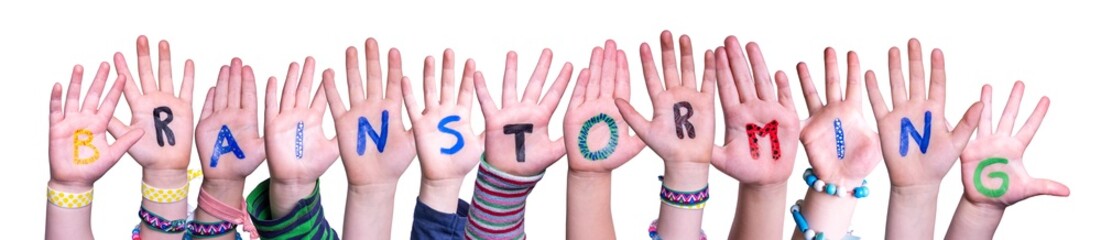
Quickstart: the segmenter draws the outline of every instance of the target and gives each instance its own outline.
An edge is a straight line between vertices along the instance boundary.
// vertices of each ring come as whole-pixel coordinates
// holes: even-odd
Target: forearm
[[[611,173],[576,172],[572,170],[568,172],[567,187],[567,239],[616,239],[611,212]]]
[[[777,184],[767,185],[755,185],[741,184],[739,188],[738,201],[735,218],[730,231],[729,239],[781,239],[783,235],[783,224],[786,214],[786,181]]]
[[[886,229],[886,239],[932,239],[934,234],[935,226],[937,204],[937,200],[939,192],[939,184],[926,186],[914,186],[900,187],[892,186],[890,196]]]
[[[699,239],[700,231],[702,224],[703,209],[690,209],[674,207],[667,204],[661,204],[658,221],[658,234],[664,239]],[[684,162],[678,163],[668,163],[673,161],[667,161],[663,184],[670,189],[687,192],[699,190],[708,186],[708,176],[709,164],[705,163]]]
[[[187,172],[183,169],[157,170],[148,169],[144,169],[142,182],[152,187],[162,189],[178,189],[188,184]],[[141,206],[149,212],[153,213],[168,220],[175,220],[186,219],[188,216],[188,203],[185,196],[183,200],[171,202],[155,202],[143,196]],[[150,228],[147,224],[143,224],[140,233],[143,239],[161,239],[178,238],[180,233],[169,234]]]
[[[200,190],[208,194],[218,201],[229,206],[236,206],[240,212],[247,209],[239,209],[243,200],[244,180],[204,179]],[[220,219],[207,212],[201,208],[196,209],[195,218],[196,221],[209,223],[225,221],[227,219]],[[207,239],[215,240],[231,240],[235,239],[235,234],[227,234]]]
[[[60,239],[93,239],[90,220],[91,214],[91,205],[78,208],[63,208],[47,202],[46,225],[46,230],[45,239],[51,240]],[[92,186],[88,185],[70,184],[66,184],[50,181],[48,187],[54,190],[69,193],[83,193],[92,190]]]
[[[394,197],[396,192],[396,184],[377,184],[373,185],[349,185],[345,209],[343,237],[347,239],[388,239],[390,238],[393,215],[394,201]]]
[[[808,224],[810,229],[816,232],[825,234],[825,239],[842,239],[848,232],[857,201],[857,199],[850,196],[841,197],[829,195],[822,192],[817,192],[812,188],[807,190],[801,210],[802,215]],[[804,234],[797,229],[791,239],[803,239]]]
[[[992,239],[997,228],[1004,213],[1004,208],[989,205],[977,204],[972,203],[963,198],[961,198],[950,226],[944,239]]]

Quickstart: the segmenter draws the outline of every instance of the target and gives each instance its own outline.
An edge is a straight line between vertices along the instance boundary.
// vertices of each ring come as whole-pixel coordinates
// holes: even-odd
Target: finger
[[[476,69],[475,61],[472,59],[467,59],[465,64],[463,73],[460,85],[459,93],[457,101],[458,106],[465,107],[465,109],[469,110],[472,103],[473,94],[474,90],[474,86],[473,80]]]
[[[575,85],[569,102],[568,109],[574,108],[585,102],[586,98],[586,93],[590,76],[590,72],[588,68],[583,68],[578,75],[577,79],[577,83]]]
[[[683,86],[690,89],[696,90],[696,82],[694,59],[693,51],[690,38],[686,35],[681,35],[680,40],[681,66],[680,69],[682,74],[680,79]]]
[[[952,131],[952,141],[958,148],[962,149],[962,147],[966,146],[971,136],[978,124],[983,105],[981,102],[977,102],[972,104],[963,117]]]
[[[849,51],[847,54],[847,83],[844,101],[855,106],[862,107],[863,91],[863,84],[860,84],[861,80],[861,71],[860,62],[857,54],[853,51]]]
[[[704,66],[704,70],[702,84],[700,91],[708,96],[708,99],[714,99],[715,90],[717,78],[716,70],[716,66],[714,52],[709,49],[705,53]]]
[[[379,48],[376,40],[372,38],[368,38],[365,44],[367,64],[367,76],[366,97],[377,100],[382,100],[382,79],[381,66],[379,54]]]
[[[400,52],[395,48],[391,48],[389,52],[388,61],[388,82],[386,88],[386,95],[385,97],[395,101],[398,101],[402,99],[401,78],[404,77],[402,68]]]
[[[946,79],[945,62],[942,50],[934,48],[932,52],[931,57],[931,70],[929,95],[928,98],[932,101],[943,104],[946,99]]]
[[[349,103],[353,108],[366,99],[359,67],[357,48],[353,47],[347,47],[345,56],[347,85],[349,96]]]
[[[1061,183],[1051,180],[1047,179],[1033,179],[1028,185],[1029,193],[1025,194],[1030,196],[1039,195],[1049,195],[1053,196],[1066,197],[1070,195],[1070,189],[1065,185]]]
[[[869,98],[872,107],[873,113],[876,119],[882,118],[889,111],[882,96],[874,73],[871,69],[865,72],[865,78],[866,86],[868,90]]]
[[[992,127],[992,95],[992,87],[988,84],[984,84],[981,90],[981,94],[980,99],[984,106],[982,111],[980,115],[980,120],[978,128],[978,136],[984,136],[991,135],[993,130]]]
[[[310,93],[309,93],[312,88],[312,84],[315,68],[315,60],[311,57],[307,57],[304,63],[302,73],[297,90],[297,94],[295,97],[295,103],[294,103],[296,107],[307,107],[312,105],[307,105],[310,98]]]
[[[412,87],[409,81],[408,77],[402,77],[401,85],[402,89],[403,97],[403,101],[407,109],[407,113],[412,121],[418,120],[424,109],[421,108],[415,99],[415,95],[413,92]]]
[[[118,76],[112,85],[112,86],[103,102],[98,109],[95,110],[97,115],[102,118],[106,118],[112,116],[116,108],[119,99],[122,94],[122,90],[124,86],[128,81],[125,76]]]
[[[655,100],[655,97],[665,90],[662,83],[655,64],[650,47],[647,43],[640,44],[640,57],[642,64],[643,76],[652,104]]]
[[[233,58],[231,62],[229,74],[228,89],[228,108],[233,109],[238,109],[242,107],[242,66],[243,64],[239,58]]]
[[[194,81],[194,64],[192,60],[188,59],[185,63],[183,79],[181,86],[181,90],[178,97],[184,100],[189,104],[193,103],[192,102],[193,97]],[[254,94],[256,89],[253,89]],[[255,83],[252,84],[255,86]]]
[[[754,42],[749,42],[746,47],[746,50],[749,56],[749,60],[753,71],[753,76],[756,93],[761,100],[770,101],[775,101],[776,97],[771,77],[762,53],[758,44]]]
[[[60,83],[55,83],[52,88],[50,102],[50,112],[49,117],[51,126],[64,119],[64,114],[62,106],[62,88]]]
[[[120,137],[117,137],[115,142],[109,146],[109,155],[105,157],[107,160],[105,164],[113,166],[121,157],[124,154],[139,140],[144,133],[143,129],[134,129],[127,132]]]
[[[540,57],[535,70],[528,82],[522,100],[525,103],[538,103],[542,94],[544,85],[550,69],[550,65],[553,59],[553,54],[550,49],[544,49]]]
[[[342,101],[340,98],[339,92],[337,92],[336,87],[334,81],[335,76],[335,72],[330,69],[326,69],[323,73],[322,86],[325,90],[325,94],[333,117],[335,119],[343,115],[346,111]]]
[[[1022,100],[1024,88],[1024,84],[1020,81],[1016,81],[1011,92],[1009,99],[1004,109],[995,134],[1006,136],[1012,135],[1014,126],[1019,110],[1020,104]]]
[[[299,66],[297,62],[292,62],[288,68],[287,75],[284,82],[283,90],[281,95],[279,112],[288,111],[294,108],[297,89],[299,85]]]
[[[564,138],[560,137],[552,142],[550,146],[550,151],[549,156],[552,157],[548,166],[556,162],[561,160],[566,153]]]
[[[616,105],[624,119],[637,134],[643,137],[646,133],[647,135],[650,122],[647,120],[632,107],[626,100],[622,99],[615,99]]]
[[[243,68],[243,82],[241,92],[242,97],[241,102],[242,108],[247,110],[251,110],[252,114],[255,115],[255,111],[257,108],[257,93],[255,76],[253,70],[250,66],[246,65]]]
[[[604,63],[601,67],[601,78],[599,84],[599,97],[614,97],[614,92],[616,80],[615,76],[618,71],[618,55],[617,53],[618,49],[615,42],[609,39],[605,43],[604,51],[603,55]]]
[[[723,106],[724,111],[741,103],[738,90],[730,67],[729,60],[725,47],[720,47],[715,50],[715,64],[717,76],[717,84],[720,102]]]
[[[626,55],[623,50],[617,50],[617,69],[616,73],[614,90],[613,95],[615,98],[630,99],[630,77]]]
[[[108,133],[117,138],[123,136],[130,131],[129,127],[122,122],[118,118],[112,117],[108,124]]]
[[[160,91],[170,94],[174,94],[174,84],[172,80],[171,54],[170,51],[169,42],[162,40],[159,42],[158,55],[159,64],[158,69],[158,75]]]
[[[588,84],[585,95],[587,100],[596,100],[599,96],[600,91],[601,77],[603,66],[604,52],[603,48],[599,47],[595,47],[592,51],[590,59],[589,72],[589,76],[588,81],[593,84]]]
[[[1028,119],[1017,133],[1016,137],[1027,146],[1030,142],[1043,121],[1050,104],[1049,98],[1045,96],[1041,98],[1041,99]]]
[[[214,94],[215,90],[213,87],[209,88],[205,96],[203,106],[201,111],[200,120],[201,121],[209,117],[213,112],[213,106]]]
[[[517,103],[516,89],[517,67],[517,54],[513,51],[509,51],[506,56],[506,63],[502,87],[502,108],[509,108]]]
[[[797,63],[797,74],[800,80],[802,90],[809,114],[813,115],[819,111],[823,106],[816,88],[806,64],[803,62]]]
[[[109,74],[110,70],[108,63],[102,62],[100,65],[96,75],[85,97],[82,109],[84,111],[96,111],[101,99],[100,96],[106,84],[107,75]]]
[[[138,68],[139,78],[143,91],[143,93],[148,94],[152,92],[159,91],[159,89],[157,85],[153,74],[149,47],[147,38],[143,35],[137,39]]]
[[[438,102],[442,105],[446,103],[451,103],[455,101],[455,86],[454,54],[451,49],[446,49],[442,61],[443,68],[441,76],[441,86],[439,94],[440,98]]]
[[[926,100],[925,77],[923,62],[922,51],[920,44],[917,39],[910,39],[908,46],[910,85],[910,99]]]
[[[835,50],[828,47],[824,53],[826,84],[826,104],[828,104],[841,101],[841,90],[837,59]]]
[[[314,94],[313,99],[308,108],[315,113],[320,115],[324,114],[325,109],[327,106],[326,94],[323,87],[319,87]]]
[[[220,69],[217,82],[215,88],[215,98],[214,111],[217,112],[227,108],[228,104],[229,94],[229,76],[231,71],[230,66],[223,65]]]
[[[892,47],[889,51],[889,60],[888,64],[889,74],[889,79],[892,97],[893,108],[898,108],[906,104],[906,103],[910,98],[906,92],[906,87],[902,71],[900,51],[897,47]]]
[[[478,99],[483,113],[486,117],[491,116],[495,114],[497,110],[497,106],[492,97],[485,83],[483,74],[479,71],[477,71],[474,76],[475,88]]]
[[[424,104],[426,109],[433,109],[438,106],[440,101],[438,97],[442,94],[437,90],[436,85],[435,66],[434,59],[431,55],[425,58],[423,70],[423,84]],[[410,94],[409,92],[404,94]]]
[[[274,119],[275,116],[279,113],[280,109],[280,102],[276,99],[277,79],[273,76],[268,79],[266,86],[265,107],[265,127],[268,126],[270,120]]]
[[[66,102],[64,107],[66,114],[79,112],[80,108],[78,105],[80,97],[82,77],[83,73],[83,67],[79,65],[75,65],[72,73],[71,78],[67,92]]]
[[[671,32],[665,29],[660,36],[660,45],[662,56],[662,63],[664,80],[666,88],[672,88],[682,86],[682,83],[680,78],[676,60],[676,53],[674,49],[674,44]]]
[[[540,107],[547,112],[552,112],[557,108],[560,103],[561,98],[565,90],[572,75],[573,65],[567,61],[563,66],[558,76],[551,86],[544,97],[539,102]]]
[[[753,99],[758,99],[752,80],[751,72],[747,64],[746,59],[742,50],[742,46],[735,36],[728,36],[725,41],[725,50],[727,51],[728,65],[731,68],[734,81],[739,93],[739,99],[743,102]]]
[[[775,80],[777,88],[778,100],[781,105],[786,107],[790,109],[795,109],[789,81],[787,75],[782,71],[777,71],[775,75]]]
[[[130,73],[126,61],[124,57],[120,52],[116,52],[114,56],[114,62],[116,70],[116,74],[125,76],[127,80],[126,86],[124,88],[124,94],[128,103],[136,102],[136,98],[141,96],[142,94]]]

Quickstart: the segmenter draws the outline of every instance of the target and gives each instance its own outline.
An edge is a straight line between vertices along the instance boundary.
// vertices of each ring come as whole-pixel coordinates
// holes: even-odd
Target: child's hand
[[[403,126],[401,82],[402,74],[400,53],[395,49],[390,49],[388,63],[389,67],[385,95],[383,95],[382,72],[380,65],[378,43],[373,39],[368,39],[365,47],[367,63],[366,95],[364,95],[363,81],[360,72],[357,50],[353,47],[349,47],[346,52],[346,64],[350,109],[345,109],[335,83],[333,70],[326,70],[323,75],[323,84],[334,119],[340,146],[340,152],[350,185],[356,186],[372,184],[395,184],[411,163],[416,154],[413,133]]]
[[[406,107],[411,121],[423,178],[429,181],[457,181],[461,183],[462,179],[478,162],[483,151],[483,138],[473,134],[470,124],[470,115],[475,67],[474,60],[466,60],[458,96],[455,96],[454,53],[448,48],[443,55],[442,89],[437,92],[434,58],[430,56],[425,59],[423,71],[424,103],[423,109],[418,103],[407,78],[402,78],[402,90]],[[446,200],[453,202],[454,198]]]
[[[841,183],[851,187],[861,186],[863,180],[878,164],[882,159],[877,135],[872,126],[865,122],[862,107],[861,70],[857,54],[850,51],[847,56],[847,86],[843,100],[836,53],[832,48],[827,48],[824,52],[826,77],[826,106],[821,103],[813,81],[805,63],[799,63],[797,69],[810,115],[800,136],[811,164],[819,178],[832,183]],[[786,77],[780,73],[777,79],[787,83]],[[865,78],[874,78],[873,72],[869,71],[865,74]]]
[[[63,109],[61,84],[57,83],[52,87],[49,118],[50,124],[50,139],[49,152],[51,180],[50,187],[60,191],[76,193],[90,190],[94,182],[101,178],[143,134],[143,129],[135,129],[120,133],[114,145],[108,145],[105,132],[126,82],[126,75],[118,75],[101,106],[100,97],[110,71],[108,63],[102,62],[83,104],[79,106],[81,83],[84,71],[80,64],[74,67]]]
[[[630,99],[630,84],[625,54],[616,48],[614,41],[608,40],[603,48],[597,47],[593,49],[589,68],[580,71],[563,121],[564,139],[570,170],[578,172],[609,173],[638,154],[645,145],[638,137],[629,135],[628,126],[614,102],[615,98]]]
[[[867,77],[866,82],[873,111],[878,123],[882,149],[893,187],[926,186],[938,186],[966,145],[979,119],[980,103],[974,103],[953,130],[949,128],[944,112],[946,80],[943,55],[939,49],[934,49],[931,55],[931,67],[930,89],[927,97],[925,78],[925,72],[920,44],[916,39],[911,39],[908,46],[910,82],[908,95],[904,82],[899,50],[893,47],[889,53],[890,85],[894,107],[889,112],[873,74]]]
[[[786,181],[791,174],[797,146],[800,125],[791,96],[790,88],[786,77],[782,72],[778,72],[775,80],[775,90],[759,46],[755,43],[750,43],[745,46],[749,61],[748,65],[742,50],[742,45],[732,36],[726,39],[725,46],[716,50],[715,63],[719,96],[726,128],[723,147],[714,147],[714,158],[712,163],[716,168],[744,184],[763,185],[782,183]]]
[[[336,139],[325,138],[322,128],[322,119],[326,106],[324,88],[319,88],[311,100],[310,93],[314,72],[314,58],[307,57],[300,77],[299,64],[291,62],[280,101],[276,99],[276,77],[268,78],[267,87],[265,125],[265,145],[273,184],[284,184],[302,186],[309,186],[301,191],[298,197],[304,197],[308,195],[316,181],[335,161],[339,154]]]
[[[234,58],[229,66],[224,65],[220,68],[216,87],[208,89],[196,131],[196,142],[204,174],[204,181],[215,180],[243,181],[266,159],[263,139],[259,135],[257,111],[256,81],[251,66],[243,66],[240,59]]]
[[[969,143],[961,155],[961,170],[965,189],[964,196],[966,200],[976,204],[987,204],[1002,208],[1034,196],[1047,195],[1066,197],[1070,194],[1069,188],[1061,183],[1046,179],[1032,178],[1026,171],[1022,161],[1024,151],[1038,129],[1046,114],[1049,104],[1047,96],[1042,98],[1031,115],[1016,135],[1012,134],[1024,89],[1023,83],[1018,81],[1014,86],[996,131],[992,126],[991,113],[991,86],[985,85],[982,89],[981,99],[983,108],[979,122],[977,138]]]
[[[131,74],[126,61],[121,53],[116,53],[113,57],[118,74],[126,76],[128,82],[124,90],[124,94],[132,112],[129,126],[116,119],[112,120],[108,129],[112,135],[119,136],[133,129],[141,129],[147,133],[128,153],[146,170],[186,170],[190,160],[193,134],[192,92],[193,86],[194,66],[191,60],[186,60],[181,88],[178,96],[174,95],[169,45],[167,41],[159,41],[159,60],[157,76],[153,73],[148,40],[144,35],[137,38],[138,70],[141,87],[140,92]]]
[[[553,141],[549,138],[548,129],[549,121],[558,104],[572,73],[572,65],[566,62],[545,97],[540,100],[545,79],[549,72],[553,53],[548,49],[544,49],[535,70],[521,99],[517,99],[516,85],[517,71],[517,56],[515,52],[507,53],[502,99],[502,108],[498,109],[487,88],[481,72],[477,72],[474,77],[476,90],[483,114],[486,118],[486,161],[496,168],[511,174],[523,176],[537,175],[561,158],[565,153],[565,147],[561,138]]]

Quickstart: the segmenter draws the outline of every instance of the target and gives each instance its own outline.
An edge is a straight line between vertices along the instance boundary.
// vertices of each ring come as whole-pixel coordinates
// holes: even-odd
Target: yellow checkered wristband
[[[93,197],[93,190],[81,193],[69,193],[60,191],[47,187],[47,198],[50,203],[63,208],[81,208],[91,204]]]
[[[171,203],[184,200],[188,197],[189,191],[189,182],[194,179],[202,175],[202,171],[191,169],[193,170],[188,170],[188,183],[185,183],[183,187],[172,189],[166,189],[153,187],[144,182],[143,182],[141,187],[143,198],[156,203]]]

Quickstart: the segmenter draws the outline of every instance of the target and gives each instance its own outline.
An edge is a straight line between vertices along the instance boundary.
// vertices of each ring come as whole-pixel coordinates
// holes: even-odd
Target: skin
[[[862,181],[882,161],[877,134],[871,125],[863,121],[861,71],[857,54],[850,51],[847,55],[847,78],[845,94],[843,96],[836,54],[832,48],[827,48],[824,53],[826,85],[826,105],[822,104],[806,64],[798,63],[797,69],[810,117],[803,122],[805,126],[800,135],[806,153],[817,177],[827,183],[837,184],[847,191],[861,185]],[[801,211],[813,231],[826,233],[826,239],[840,239],[848,232],[857,199],[851,195],[833,196],[817,191],[809,187]],[[841,118],[845,135],[845,158],[838,159],[837,154],[834,121]],[[804,239],[804,234],[796,229],[791,239]],[[780,72],[776,78],[786,80],[786,76]],[[869,70],[864,77],[874,76]]]
[[[233,58],[229,66],[223,65],[219,72],[216,87],[208,89],[196,131],[196,143],[204,173],[201,191],[206,192],[222,203],[234,207],[243,212],[248,210],[239,207],[243,201],[244,186],[247,176],[254,172],[266,157],[263,138],[259,136],[256,81],[251,67],[242,63],[241,59]],[[233,153],[220,154],[218,166],[211,168],[211,159],[219,133],[224,125],[232,131],[234,139],[245,155],[245,159],[238,159]],[[204,222],[217,222],[225,220],[215,217],[200,208],[196,210],[195,219]],[[234,234],[227,234],[213,239],[229,240],[234,239]],[[242,215],[243,219],[249,217]]]
[[[1050,104],[1050,100],[1046,96],[1041,99],[1028,119],[1017,133],[1013,134],[1014,122],[1017,116],[1025,85],[1020,81],[1016,81],[997,127],[993,126],[991,116],[991,85],[984,85],[981,94],[983,108],[979,122],[977,138],[971,141],[963,151],[961,157],[961,171],[963,185],[965,189],[945,239],[992,239],[1006,208],[1020,201],[1036,196],[1047,195],[1063,197],[1069,196],[1070,192],[1069,188],[1061,183],[1046,179],[1034,178],[1028,174],[1023,164],[1023,154],[1043,120]],[[980,193],[974,181],[977,165],[984,160],[993,157],[1008,158],[1008,164],[994,164],[982,170],[981,174],[1000,172],[1007,174],[1010,184],[1005,194],[998,197],[989,197]],[[997,189],[1002,185],[1001,180],[984,176],[979,177],[985,188]]]
[[[707,187],[707,177],[712,155],[712,147],[714,140],[714,106],[715,79],[714,74],[706,74],[698,91],[696,85],[691,45],[687,37],[682,37],[682,71],[678,71],[669,47],[663,47],[664,77],[665,83],[663,88],[651,61],[644,57],[644,76],[649,94],[654,107],[652,121],[648,121],[635,110],[626,99],[617,97],[616,105],[631,128],[637,132],[640,138],[665,161],[664,185],[670,189],[682,191],[693,191]],[[663,239],[700,239],[703,209],[684,209],[661,204],[657,226]],[[694,114],[689,120],[697,131],[695,139],[687,136],[683,139],[667,137],[675,132],[673,105],[679,102],[687,102],[692,105]],[[642,46],[642,56],[648,55],[648,47]],[[670,36],[666,41],[671,42]]]
[[[452,214],[456,212],[458,195],[464,177],[478,162],[483,151],[483,137],[474,135],[470,123],[470,115],[474,86],[473,81],[475,69],[475,61],[468,59],[464,67],[458,95],[455,94],[454,55],[452,50],[448,49],[443,52],[443,71],[440,77],[441,90],[436,90],[436,68],[433,56],[425,57],[423,72],[424,102],[423,108],[418,102],[407,77],[402,78],[402,91],[407,111],[412,123],[412,129],[422,173],[419,200],[433,209],[443,213]],[[446,124],[450,128],[458,131],[465,141],[465,146],[456,153],[451,155],[441,153],[440,149],[452,146],[456,141],[454,136],[438,131],[437,126],[441,119],[451,115],[459,116],[462,120]]]
[[[307,56],[300,76],[299,65],[295,62],[290,64],[281,99],[276,99],[276,77],[269,77],[267,85],[264,137],[269,169],[271,178],[270,197],[273,218],[279,218],[289,213],[298,201],[310,195],[317,185],[317,180],[335,161],[339,153],[336,138],[326,138],[322,130],[322,118],[326,108],[325,89],[320,87],[314,95],[311,104],[309,92],[312,86],[314,71],[314,59]],[[304,123],[303,139],[304,153],[301,159],[295,157],[295,145],[296,129],[299,122]]]
[[[107,144],[106,130],[126,82],[126,75],[119,75],[100,105],[101,95],[110,71],[108,63],[102,62],[99,67],[92,84],[85,98],[83,105],[79,105],[81,84],[84,72],[83,66],[78,65],[74,66],[67,96],[62,100],[62,87],[60,83],[55,83],[51,90],[49,121],[49,149],[50,179],[47,186],[58,191],[77,194],[92,190],[93,184],[118,162],[122,155],[143,136],[144,131],[140,129],[130,130],[116,138],[115,144]],[[91,205],[75,209],[59,207],[47,202],[46,213],[46,226],[45,239],[92,239],[91,218]],[[94,139],[90,142],[100,153],[99,159],[89,164],[74,164],[74,131],[85,129],[91,132]],[[86,147],[81,147],[80,157],[90,156],[93,152]]]
[[[141,82],[140,89],[134,83],[125,59],[121,53],[115,53],[114,58],[116,70],[120,75],[125,75],[129,82],[124,89],[124,94],[132,112],[132,118],[128,125],[115,118],[111,121],[108,130],[115,137],[135,129],[141,129],[148,133],[129,150],[129,154],[143,167],[143,182],[153,187],[165,189],[176,189],[188,184],[186,171],[191,157],[193,130],[192,97],[194,65],[190,59],[185,62],[182,85],[178,96],[174,95],[172,75],[170,46],[167,41],[160,41],[158,45],[158,69],[155,76],[151,62],[149,42],[145,36],[139,36],[137,40],[138,70],[138,78]],[[188,212],[186,200],[169,203],[158,203],[142,198],[142,207],[169,220],[186,219]],[[165,106],[172,110],[174,120],[167,124],[173,132],[177,144],[171,145],[166,141],[163,147],[158,144],[153,112],[154,108]],[[150,229],[142,224],[141,236],[145,239],[163,239],[178,238],[180,234],[167,234]]]
[[[615,41],[607,40],[604,47],[596,47],[592,51],[589,67],[581,70],[568,105],[563,124],[565,147],[569,168],[567,179],[567,239],[616,239],[611,212],[611,172],[636,156],[646,144],[637,137],[630,135],[627,124],[614,104],[614,98],[630,99],[630,85],[625,53],[615,47]],[[582,155],[578,143],[579,134],[584,122],[603,112],[613,119],[620,128],[617,148],[605,159],[596,161],[587,159]],[[588,138],[590,149],[602,149],[609,141],[610,137],[608,127],[602,123],[592,126]]]
[[[946,78],[943,52],[938,49],[932,50],[929,91],[926,91],[925,72],[920,43],[915,39],[911,39],[908,44],[909,68],[909,92],[907,93],[903,75],[899,48],[891,48],[889,54],[890,88],[894,109],[888,110],[873,74],[866,76],[866,82],[873,112],[877,120],[882,144],[882,151],[891,181],[891,190],[886,231],[886,239],[933,239],[937,198],[941,182],[966,145],[978,122],[982,103],[973,103],[954,129],[949,126],[944,113]],[[924,154],[918,150],[916,143],[912,140],[905,144],[910,144],[910,153],[904,158],[899,153],[900,120],[904,117],[910,118],[916,128],[921,128],[925,125],[923,115],[927,110],[933,114],[928,151]]]
[[[747,62],[743,47],[734,36],[726,37],[725,46],[716,49],[717,85],[726,128],[723,146],[714,147],[712,165],[727,175],[739,180],[738,204],[728,239],[777,239],[783,236],[783,223],[785,219],[786,183],[792,171],[801,126],[792,100],[790,86],[782,72],[778,72],[774,83],[770,76],[759,46],[752,41],[744,46],[749,56]],[[774,120],[779,124],[777,132],[782,155],[779,159],[772,159],[770,153],[772,147],[767,136],[757,136],[761,155],[753,159],[748,145],[751,140],[746,133],[746,124],[763,125]]]
[[[330,107],[334,117],[341,158],[347,173],[349,185],[345,211],[343,237],[350,239],[389,239],[392,223],[394,200],[398,180],[411,163],[416,154],[412,132],[403,126],[401,83],[402,74],[400,54],[396,48],[389,51],[387,84],[384,96],[378,44],[374,38],[368,38],[365,44],[367,66],[366,95],[360,72],[357,49],[350,46],[346,51],[346,67],[350,109],[345,108],[334,82],[334,71],[326,70],[323,75],[323,83]],[[359,130],[359,118],[364,117],[372,123],[373,131],[381,131],[381,115],[384,110],[389,112],[388,134],[384,150],[380,154],[373,140],[367,139],[366,150],[362,156],[357,152],[357,141]]]

